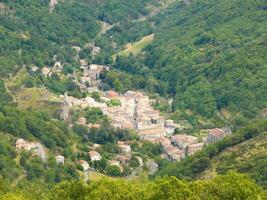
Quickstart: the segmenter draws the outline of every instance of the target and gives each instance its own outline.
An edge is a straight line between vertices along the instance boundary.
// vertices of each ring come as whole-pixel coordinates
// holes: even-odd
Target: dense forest
[[[85,44],[93,42],[100,30],[100,21],[108,23],[113,23],[135,19],[142,15],[145,15],[148,11],[144,5],[148,2],[152,2],[147,0],[128,1],[122,4],[120,0],[104,1],[102,3],[81,1],[69,1],[59,2],[53,12],[49,12],[49,0],[35,1],[31,0],[21,1],[3,0],[4,6],[1,10],[0,27],[0,44],[1,48],[0,53],[1,58],[0,65],[0,77],[6,77],[10,73],[16,72],[24,65],[35,65],[39,67],[49,66],[53,65],[53,59],[56,54],[58,60],[67,63],[73,67],[79,66],[75,58],[75,52],[71,47],[75,45],[83,47]]]
[[[238,0],[233,1],[221,0],[214,1],[208,0],[202,0],[198,1],[194,1],[189,5],[182,3],[178,3],[167,10],[167,11],[155,16],[152,21],[155,23],[155,39],[153,43],[144,49],[145,55],[141,55],[135,59],[130,59],[118,58],[115,67],[131,74],[149,76],[164,82],[166,84],[160,84],[156,81],[153,82],[160,87],[152,90],[161,94],[168,93],[174,96],[174,101],[173,105],[174,109],[189,109],[193,111],[209,118],[216,115],[217,110],[225,110],[236,113],[246,118],[253,118],[259,115],[261,110],[266,107],[266,56],[266,23],[267,19],[266,12],[266,2],[263,0],[252,1],[248,0],[244,1]],[[120,37],[125,38],[123,34]]]

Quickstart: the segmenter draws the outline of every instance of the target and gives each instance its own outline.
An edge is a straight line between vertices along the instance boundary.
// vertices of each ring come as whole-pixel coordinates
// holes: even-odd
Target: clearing
[[[140,40],[134,43],[129,43],[125,45],[125,49],[118,53],[119,54],[113,55],[113,58],[115,61],[116,55],[123,56],[129,56],[130,53],[134,53],[132,54],[136,55],[140,53],[141,53],[142,49],[153,42],[154,38],[154,34],[150,34],[150,35],[144,37]]]

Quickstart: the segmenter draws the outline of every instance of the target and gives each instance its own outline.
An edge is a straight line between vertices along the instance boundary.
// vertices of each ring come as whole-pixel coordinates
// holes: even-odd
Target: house
[[[207,137],[207,143],[210,144],[214,143],[221,140],[228,135],[232,134],[231,133],[231,129],[228,127],[226,127],[222,129],[218,128],[211,129],[210,128],[209,133]]]
[[[87,62],[86,59],[80,59],[79,61],[82,67],[83,66],[87,66]]]
[[[171,145],[171,140],[169,138],[163,137],[159,137],[161,138],[156,139],[156,143],[162,144],[161,145],[164,149],[169,146]]]
[[[5,9],[6,7],[6,5],[2,2],[0,2],[0,9]]]
[[[75,50],[77,53],[81,51],[81,48],[78,46],[72,46],[71,48]]]
[[[157,171],[159,167],[157,163],[153,160],[149,160],[147,163],[147,166],[149,170],[149,174],[153,174]]]
[[[92,147],[93,149],[97,149],[97,148],[101,147],[101,145],[96,143],[94,143]]]
[[[120,95],[116,92],[112,90],[109,90],[107,93],[107,97],[113,99],[120,97],[118,96]]]
[[[168,159],[173,162],[179,161],[183,159],[185,156],[185,151],[174,147],[175,146],[167,146],[169,147],[165,148],[165,154]]]
[[[127,163],[130,159],[131,158],[120,155],[118,155],[113,159],[119,161],[122,165],[126,165]]]
[[[25,150],[30,151],[31,149],[31,147],[24,139],[20,138],[16,141],[16,150]]]
[[[176,125],[173,120],[166,120],[165,123],[165,129],[166,135],[172,135],[174,134],[176,129],[180,127],[177,123]]]
[[[91,124],[91,123],[87,125],[88,128],[95,129],[100,128],[101,125],[99,124]]]
[[[94,46],[92,50],[92,53],[90,53],[94,56],[95,56],[100,53],[101,48],[99,47]]]
[[[77,122],[77,124],[85,126],[87,122],[85,118],[83,117],[81,117]]]
[[[55,157],[57,164],[64,164],[64,156],[60,155],[58,155]]]
[[[90,170],[89,169],[89,165],[87,161],[83,160],[79,160],[78,163],[82,166],[83,170],[84,171]]]
[[[47,78],[48,77],[51,75],[51,72],[49,68],[48,67],[44,67],[43,69],[42,67],[42,72],[43,76]]]
[[[39,68],[36,66],[34,66],[30,69],[34,72],[36,72]]]
[[[199,151],[203,148],[204,144],[205,143],[198,143],[194,144],[188,145],[187,149],[186,154],[190,156],[191,155],[192,155],[198,151]]]
[[[21,138],[19,138],[16,142],[16,150],[19,151],[23,150],[27,151],[31,151],[33,154],[34,155],[39,156],[42,160],[44,163],[46,160],[46,156],[45,151],[41,144],[37,142],[28,142]]]
[[[90,151],[89,154],[91,161],[100,161],[102,158],[100,154],[96,151]]]
[[[121,151],[123,154],[127,154],[131,153],[131,149],[130,145],[123,144],[119,144],[121,145],[118,145],[121,150]]]
[[[185,135],[175,135],[171,137],[171,142],[176,146],[179,148],[183,149],[184,150],[186,149],[188,145],[194,144],[198,142],[198,139],[197,138],[193,136],[187,135],[183,134]]]
[[[115,160],[111,160],[110,162],[109,160],[109,165],[113,166],[117,166],[120,170],[122,173],[123,169],[121,165],[120,166],[120,161]]]
[[[61,62],[55,62],[53,66],[53,70],[52,68],[53,72],[61,72],[63,69],[63,64],[62,66]]]

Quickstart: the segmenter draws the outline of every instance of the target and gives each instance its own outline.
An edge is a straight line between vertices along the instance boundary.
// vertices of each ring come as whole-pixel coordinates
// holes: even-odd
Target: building
[[[188,145],[194,144],[198,142],[198,139],[195,137],[189,135],[185,135],[186,134],[182,135],[175,135],[171,137],[171,142],[176,146],[179,148],[183,149],[184,150],[186,149]]]
[[[90,53],[94,56],[95,56],[100,53],[101,48],[99,47],[94,46],[92,50],[92,53]]]
[[[100,161],[102,158],[100,154],[96,151],[90,151],[89,154],[91,161]]]
[[[45,68],[41,68],[43,69],[41,70],[43,75],[45,78],[50,77],[52,73],[48,67],[43,67]]]
[[[58,155],[55,157],[57,164],[64,164],[64,156],[60,155]]]
[[[231,129],[228,127],[226,127],[222,129],[218,128],[210,129],[207,137],[207,143],[210,144],[216,143],[216,142],[221,140],[225,137],[231,134]]]
[[[123,169],[121,165],[120,166],[120,161],[116,160],[111,160],[110,162],[109,160],[109,165],[113,166],[117,166],[120,170],[122,173]]]
[[[156,142],[160,144],[161,144],[161,145],[164,149],[169,146],[171,146],[171,140],[169,138],[163,137],[159,137],[161,138],[156,139]]]
[[[57,72],[60,73],[63,69],[63,64],[62,66],[61,62],[55,62],[52,69],[53,72]]]
[[[83,160],[79,160],[78,163],[82,166],[83,170],[84,171],[88,171],[89,169],[89,165],[87,161]]]
[[[131,158],[120,155],[118,155],[113,159],[118,161],[121,163],[119,164],[126,165],[127,163],[130,159]]]
[[[79,61],[82,67],[83,66],[84,67],[88,65],[88,64],[86,60],[87,59],[80,59]]]
[[[87,122],[85,118],[83,117],[79,118],[79,120],[77,122],[77,124],[81,125],[86,126]]]
[[[170,135],[169,136],[174,134],[176,129],[181,127],[177,124],[175,124],[173,120],[166,120],[165,123],[165,129],[166,135]]]
[[[204,144],[205,143],[198,143],[194,144],[188,145],[187,149],[186,154],[190,156],[191,155],[192,155],[198,151],[199,151],[203,148]]]
[[[149,174],[153,174],[157,171],[159,167],[157,163],[153,160],[149,160],[146,164],[149,170]]]
[[[24,139],[20,138],[16,141],[16,150],[19,150],[17,151],[21,150],[25,150],[30,151],[31,149],[31,147]]]
[[[81,48],[79,46],[73,46],[70,48],[74,49],[78,54],[81,50]]]
[[[120,144],[118,145],[121,150],[122,153],[125,154],[130,154],[131,153],[131,149],[130,145],[122,144]]]
[[[185,151],[174,147],[175,146],[167,146],[169,147],[165,148],[165,154],[168,159],[173,162],[176,162],[182,160],[185,156]]]
[[[45,151],[43,147],[40,143],[36,142],[28,142],[21,138],[19,138],[16,142],[16,150],[19,151],[23,150],[27,151],[31,151],[33,155],[35,155],[41,158],[41,159],[44,163],[46,160],[46,156]]]
[[[107,97],[111,99],[115,99],[119,98],[119,94],[116,92],[112,90],[109,90],[107,93]]]

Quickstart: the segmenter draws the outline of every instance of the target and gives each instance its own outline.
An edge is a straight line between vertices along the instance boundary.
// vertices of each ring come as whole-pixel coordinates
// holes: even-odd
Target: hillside
[[[256,137],[245,141],[241,143],[231,147],[227,148],[214,157],[211,161],[210,165],[200,176],[200,178],[209,178],[218,174],[223,174],[229,171],[233,170],[242,173],[246,173],[250,175],[254,179],[265,188],[267,188],[266,168],[267,156],[267,132],[263,132],[263,133]]]
[[[223,200],[266,199],[267,179],[267,75],[267,6],[265,0],[74,0],[3,0],[0,5],[0,199],[62,199],[66,200],[105,199],[187,199],[192,200],[209,199]]]
[[[234,171],[247,174],[265,188],[267,188],[266,181],[266,164],[267,160],[266,149],[266,138],[267,124],[265,119],[260,121],[254,122],[249,124],[232,135],[218,142],[213,145],[209,145],[200,152],[197,153],[192,156],[188,157],[180,162],[173,164],[162,165],[160,170],[155,176],[175,176],[186,180],[211,178],[212,177],[219,174],[224,174],[230,171]]]
[[[198,0],[188,4],[178,2],[165,11],[155,16],[152,20],[156,28],[154,29],[155,39],[153,43],[144,49],[145,55],[144,61],[142,63],[143,55],[139,56],[133,64],[133,62],[127,63],[131,67],[124,68],[118,64],[114,65],[118,68],[134,75],[144,74],[144,76],[152,75],[155,79],[165,82],[160,84],[156,82],[158,89],[152,90],[162,94],[167,93],[174,96],[173,109],[189,109],[194,112],[210,119],[218,115],[217,111],[221,111],[222,117],[231,122],[241,123],[246,118],[252,118],[257,117],[266,106],[266,73],[267,69],[266,62],[266,25],[267,18],[266,11],[266,2],[263,0],[251,1],[233,0],[235,1],[221,0],[212,1],[210,0]],[[150,70],[143,71],[144,65]],[[143,64],[138,66],[140,62]]]
[[[75,52],[71,47],[76,46],[83,47],[93,45],[95,38],[100,31],[101,22],[109,23],[113,24],[121,21],[125,21],[138,18],[145,15],[149,12],[145,6],[150,0],[128,1],[122,4],[120,0],[104,1],[69,1],[59,1],[53,6],[53,10],[51,13],[51,7],[48,0],[35,1],[31,0],[21,1],[16,1],[6,0],[1,3],[0,22],[0,42],[1,49],[0,54],[0,77],[7,77],[9,73],[17,72],[24,65],[41,67],[53,65],[55,56],[62,62],[66,63],[75,68],[79,64],[75,58]],[[85,56],[91,59],[90,55]]]

